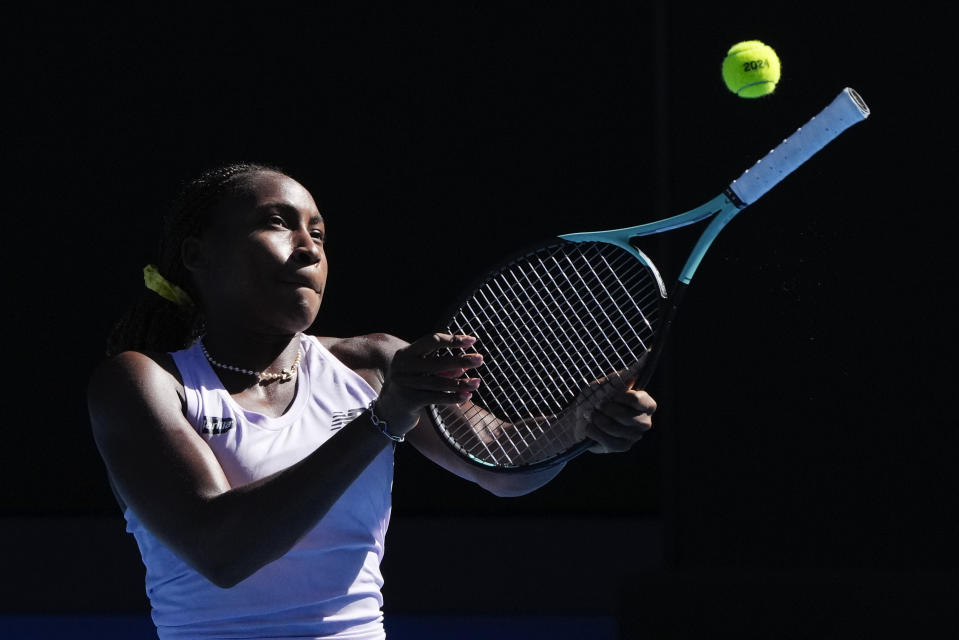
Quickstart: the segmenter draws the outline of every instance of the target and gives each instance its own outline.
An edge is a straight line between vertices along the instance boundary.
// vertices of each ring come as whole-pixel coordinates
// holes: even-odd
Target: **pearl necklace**
[[[199,342],[201,349],[209,363],[214,366],[222,369],[253,376],[257,378],[258,382],[277,380],[281,382],[289,382],[295,375],[302,356],[302,350],[299,350],[293,364],[288,368],[275,373],[262,372],[258,372],[230,365],[223,364],[217,361],[210,355],[201,339]]]

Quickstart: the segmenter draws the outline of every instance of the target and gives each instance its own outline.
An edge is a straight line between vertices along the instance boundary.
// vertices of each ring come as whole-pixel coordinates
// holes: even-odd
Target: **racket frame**
[[[576,233],[559,236],[558,241],[578,243],[600,242],[616,246],[624,250],[641,263],[653,277],[659,289],[661,318],[646,357],[646,363],[633,388],[644,388],[654,372],[680,303],[689,284],[704,256],[722,229],[742,210],[758,199],[847,128],[867,118],[871,113],[862,98],[852,88],[846,88],[824,109],[776,147],[711,200],[689,211],[656,221],[619,229]],[[636,238],[661,233],[702,221],[712,218],[697,240],[671,290],[667,291],[657,267],[646,255],[630,242]],[[588,450],[594,443],[587,440],[552,458],[521,466],[503,466],[480,460],[444,435],[437,406],[430,406],[430,417],[442,440],[458,455],[469,462],[484,469],[501,472],[533,471],[562,464]],[[503,271],[520,258],[558,243],[554,240],[511,253],[495,272]],[[463,291],[471,292],[491,279],[490,271],[474,280],[474,286]],[[452,306],[445,318],[449,318],[470,298],[469,293]]]

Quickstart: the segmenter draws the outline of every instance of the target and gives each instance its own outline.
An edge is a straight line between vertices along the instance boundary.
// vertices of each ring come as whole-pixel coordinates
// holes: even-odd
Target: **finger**
[[[632,388],[641,375],[645,367],[649,351],[646,351],[638,360],[628,367],[613,372],[602,378],[597,381],[599,383],[609,383],[614,382],[628,389]]]
[[[459,334],[452,335],[450,334],[437,332],[420,338],[401,350],[410,356],[419,357],[427,356],[445,348],[467,348],[477,342],[475,337]]]
[[[605,378],[593,382],[579,392],[577,399],[577,404],[586,404],[593,407],[598,406],[608,401],[615,395],[624,391],[625,387],[622,381],[612,378]]]
[[[595,444],[587,450],[591,452],[596,453],[616,453],[628,451],[637,442],[639,438],[631,439],[616,438],[600,431],[592,432],[592,434],[588,428],[587,432],[590,438]]]
[[[655,412],[657,408],[657,402],[644,390],[628,390],[611,396],[606,406],[617,406],[636,413],[642,413],[651,414]]]
[[[652,415],[654,410],[645,405],[638,405],[632,402],[620,402],[610,401],[602,405],[596,409],[596,413],[604,414],[610,418],[622,424],[627,425],[640,420],[647,420]]]
[[[437,391],[441,392],[474,391],[479,387],[481,382],[481,378],[452,378],[436,375],[402,374],[394,373],[391,377],[391,383],[405,389],[420,391]]]
[[[596,405],[608,401],[617,396],[628,392],[635,378],[631,370],[624,369],[595,380],[580,392],[581,401]]]
[[[432,357],[423,358],[415,357],[394,357],[391,367],[393,371],[403,374],[438,375],[445,377],[455,377],[452,373],[459,371],[458,376],[469,369],[474,369],[482,365],[484,361],[482,354],[476,353],[464,353],[462,354],[438,354]]]
[[[458,405],[470,400],[473,392],[465,389],[461,389],[451,393],[424,392],[423,401],[422,406],[433,405]]]
[[[451,336],[447,334],[433,334],[423,338],[403,349],[396,352],[391,363],[392,369],[404,372],[440,374],[450,377],[461,375],[464,370],[479,367],[483,362],[483,356],[475,351],[468,353],[461,351],[475,343],[475,338],[468,336]]]
[[[605,413],[597,410],[591,417],[590,424],[594,429],[617,439],[638,440],[646,432],[652,428],[652,420],[648,414],[642,414],[621,420],[614,419]],[[587,425],[586,434],[591,432]]]
[[[472,396],[472,392],[467,390],[460,390],[451,392],[417,389],[404,389],[400,391],[394,385],[389,392],[389,401],[386,400],[387,392],[382,393],[377,404],[398,407],[397,412],[414,413],[430,405],[444,405],[461,404],[469,400]]]

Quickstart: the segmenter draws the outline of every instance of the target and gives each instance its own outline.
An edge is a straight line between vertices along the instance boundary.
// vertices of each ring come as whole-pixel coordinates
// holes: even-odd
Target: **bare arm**
[[[391,371],[390,382],[384,388],[384,396],[388,388],[407,388],[407,392],[417,394],[426,388],[445,397],[442,404],[469,403],[469,397],[479,381],[474,379],[456,379],[467,367],[478,366],[479,362],[461,362],[454,356],[423,359],[422,355],[451,347],[458,338],[444,333],[424,337],[412,344],[389,334],[376,334],[346,341],[323,339],[324,343],[341,360],[377,388],[385,370]],[[471,465],[450,450],[433,429],[426,414],[426,408],[398,419],[420,425],[407,433],[407,442],[436,464],[460,477],[473,482],[496,495],[506,497],[526,494],[546,484],[561,470],[562,466],[531,473],[496,473]],[[389,412],[388,404],[378,400],[380,417],[387,417]],[[456,346],[464,347],[469,345],[462,343]]]
[[[242,487],[231,487],[215,456],[183,415],[180,384],[173,374],[172,362],[164,365],[142,353],[126,352],[103,364],[90,381],[88,399],[94,437],[118,496],[160,540],[213,583],[226,588],[237,583],[285,553],[318,522],[356,478],[390,441],[372,429],[368,413],[364,413],[304,459],[282,471]],[[387,420],[394,435],[409,434],[409,441],[434,462],[498,495],[521,495],[542,486],[559,472],[559,467],[529,474],[498,474],[473,467],[452,453],[429,426],[414,430],[426,405],[464,402],[479,381],[456,380],[440,375],[446,369],[469,366],[457,356],[422,357],[450,345],[451,337],[436,333],[410,345],[393,338],[377,341],[377,347],[361,355],[367,369],[359,368],[382,391],[377,401],[380,418]],[[610,451],[637,440],[635,428],[628,428],[626,438],[608,441]]]
[[[242,487],[231,487],[212,451],[184,417],[177,378],[172,374],[172,363],[165,367],[142,353],[126,352],[105,363],[92,377],[87,394],[94,437],[117,495],[159,539],[209,580],[221,587],[232,586],[285,553],[322,518],[340,496],[390,441],[372,428],[366,412],[301,461],[280,472]],[[399,435],[415,426],[415,420],[404,420],[427,403],[444,401],[445,396],[422,391],[414,395],[395,385],[380,396],[391,422],[391,431]]]
[[[656,403],[645,391],[626,389],[603,394],[601,400],[578,403],[569,418],[580,438],[591,438],[596,444],[589,450],[595,453],[605,453],[626,451],[633,446],[652,425],[651,417],[656,408]],[[547,484],[564,468],[562,464],[533,471],[504,473],[488,470],[469,463],[450,449],[432,427],[424,409],[419,427],[410,432],[408,438],[411,444],[433,462],[459,476],[475,483],[498,496],[507,497],[527,494]],[[512,427],[507,423],[488,413],[488,434]],[[457,383],[455,376],[463,373],[465,369],[456,369],[431,376],[446,381],[452,385]],[[385,345],[401,358],[406,349],[405,343],[395,337]],[[482,411],[478,406],[470,405],[468,392],[459,395],[458,403],[472,412]],[[451,337],[438,333],[436,339],[441,341]]]
[[[452,451],[443,441],[429,422],[429,418],[424,414],[419,427],[410,432],[408,440],[419,452],[438,465],[460,477],[473,482],[495,495],[502,497],[514,497],[527,494],[543,486],[556,477],[563,468],[563,464],[532,472],[520,472],[500,473],[486,470],[470,464]]]

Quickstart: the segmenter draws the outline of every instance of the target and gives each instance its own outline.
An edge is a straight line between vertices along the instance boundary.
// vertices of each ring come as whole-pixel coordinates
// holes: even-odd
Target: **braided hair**
[[[126,350],[147,351],[176,351],[190,346],[203,331],[204,321],[201,307],[196,303],[200,298],[190,273],[184,266],[181,256],[182,243],[189,237],[199,237],[210,225],[213,211],[226,200],[244,194],[250,177],[261,172],[287,173],[275,167],[250,163],[233,163],[208,170],[182,186],[164,222],[164,229],[159,245],[156,265],[158,270],[168,281],[177,285],[189,294],[195,304],[178,305],[162,297],[153,291],[145,289],[122,316],[107,339],[106,355],[111,356]]]

